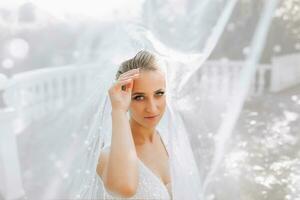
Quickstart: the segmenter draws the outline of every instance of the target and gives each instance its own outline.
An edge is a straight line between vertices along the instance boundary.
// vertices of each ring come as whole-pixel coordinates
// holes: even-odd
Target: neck
[[[147,128],[142,126],[136,122],[134,120],[130,119],[130,124],[133,138],[135,145],[142,145],[146,143],[153,143],[155,135],[156,132],[155,127],[151,128]]]

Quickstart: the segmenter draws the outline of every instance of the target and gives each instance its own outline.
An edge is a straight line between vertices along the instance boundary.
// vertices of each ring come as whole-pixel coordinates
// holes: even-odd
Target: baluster
[[[208,77],[209,83],[209,88],[211,88],[211,93],[209,93],[215,95],[218,91],[218,69],[219,67],[214,64],[215,65],[210,66],[209,71]]]
[[[59,103],[59,107],[62,107],[64,102],[65,102],[65,91],[64,80],[64,76],[60,76],[58,77],[59,79],[57,80],[58,86],[58,99],[60,99]]]
[[[262,67],[258,68],[259,73],[257,74],[259,74],[258,77],[258,85],[257,94],[260,95],[263,93],[265,85],[265,68],[261,66]]]
[[[38,96],[38,98],[36,102],[38,104],[37,108],[38,106],[38,118],[42,118],[41,117],[43,114],[43,103],[42,105],[43,98],[43,94],[44,96],[43,91],[43,83],[41,82],[36,83],[38,84],[39,91]]]
[[[69,76],[66,76],[64,77],[65,81],[65,89],[67,101],[69,102],[71,98],[71,93],[70,80]]]
[[[74,73],[71,79],[72,81],[72,86],[73,88],[72,93],[73,99],[75,99],[74,97],[80,96],[79,95],[79,91],[78,78],[78,74],[76,73]]]
[[[220,73],[219,77],[221,81],[220,80],[221,86],[221,91],[222,95],[226,98],[229,94],[230,88],[230,81],[231,71],[231,67],[228,62],[224,63],[223,63],[220,69]]]
[[[33,120],[36,119],[35,116],[35,106],[36,102],[35,101],[36,97],[35,88],[35,83],[33,83],[35,82],[31,83],[30,88],[30,104],[31,116]]]
[[[15,113],[14,109],[7,109],[3,110],[0,110],[0,128],[1,132],[0,137],[0,173],[1,178],[0,185],[0,190],[3,194],[5,199],[14,199],[21,198],[25,194],[23,188],[21,175],[20,171],[21,167],[20,166],[17,148],[16,136],[14,133],[14,127],[13,122],[16,117],[16,113]]]
[[[50,103],[50,109],[55,109],[56,111],[56,104],[54,90],[55,92],[54,85],[54,75],[53,78],[52,76],[50,80],[49,78],[48,85],[48,100]]]

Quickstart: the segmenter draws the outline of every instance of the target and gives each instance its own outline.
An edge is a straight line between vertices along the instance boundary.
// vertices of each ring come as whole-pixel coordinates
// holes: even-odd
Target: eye
[[[164,91],[161,91],[156,93],[158,96],[163,96],[165,92]]]
[[[136,96],[132,99],[139,101],[144,99],[144,96]]]

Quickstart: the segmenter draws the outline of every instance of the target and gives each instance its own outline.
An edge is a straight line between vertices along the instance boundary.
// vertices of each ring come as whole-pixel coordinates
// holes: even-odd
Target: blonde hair
[[[121,64],[117,73],[116,74],[116,79],[118,79],[120,75],[128,71],[133,69],[137,69],[153,71],[159,69],[155,55],[145,50],[141,50],[143,51],[140,51],[132,58],[121,63]]]

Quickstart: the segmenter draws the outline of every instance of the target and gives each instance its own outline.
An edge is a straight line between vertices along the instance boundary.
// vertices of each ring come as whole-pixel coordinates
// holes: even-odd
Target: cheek
[[[131,115],[136,116],[142,115],[141,114],[143,111],[143,107],[142,103],[138,102],[132,102],[130,105],[129,110],[131,114]]]
[[[166,99],[164,96],[162,99],[161,97],[160,103],[160,107],[162,111],[165,110],[166,106]]]

